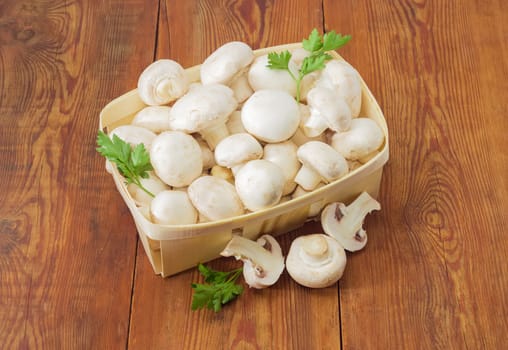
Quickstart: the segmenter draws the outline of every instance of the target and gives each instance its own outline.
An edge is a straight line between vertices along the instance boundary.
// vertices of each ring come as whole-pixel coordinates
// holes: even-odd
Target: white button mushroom
[[[254,92],[248,81],[247,73],[242,73],[232,81],[229,85],[233,91],[236,99],[239,103],[242,103],[250,97]]]
[[[299,108],[297,103],[292,96],[285,92],[280,90],[259,90],[254,93],[245,103],[242,109],[241,117],[244,128],[251,134],[263,141],[271,143],[281,142],[290,138],[298,128],[300,120],[299,113]]]
[[[176,130],[191,133],[199,132],[213,151],[219,141],[229,134],[225,124],[229,115],[236,109],[237,103],[232,91],[228,86],[217,84],[209,84],[211,85],[196,86],[175,102],[170,112],[170,126],[172,130]]]
[[[265,145],[263,153],[263,159],[267,160],[279,166],[283,172],[286,180],[283,191],[283,196],[292,192],[296,186],[294,179],[301,165],[296,155],[297,149],[298,147],[291,141],[284,141],[286,142],[267,144]]]
[[[292,243],[286,261],[286,267],[289,274],[296,282],[304,286],[312,288],[324,288],[332,285],[338,281],[342,276],[346,265],[346,254],[343,247],[334,239],[323,234],[313,234],[309,235],[297,237]]]
[[[381,209],[379,202],[372,198],[367,192],[362,192],[348,207],[341,203],[331,203],[324,208],[321,215],[321,223],[325,233],[334,238],[347,250],[353,252],[361,249],[367,244],[367,236],[365,231],[362,226],[366,215],[372,211]]]
[[[211,169],[214,165],[216,165],[215,161],[215,157],[214,153],[210,148],[206,142],[201,138],[197,137],[196,140],[198,143],[200,147],[202,155],[203,166],[203,170],[207,170]]]
[[[234,177],[232,172],[231,169],[217,165],[214,165],[210,170],[210,175],[212,176],[221,178],[233,184],[234,184]]]
[[[276,205],[281,198],[285,182],[285,177],[280,167],[266,160],[259,159],[247,162],[237,173],[235,179],[235,185],[237,192],[246,208],[252,211],[256,211]]]
[[[304,144],[298,148],[297,155],[302,165],[295,178],[295,182],[308,191],[313,190],[318,184],[321,181],[328,183],[342,177],[348,173],[348,165],[346,160],[340,154],[327,144],[317,141],[311,141]]]
[[[217,164],[231,169],[235,175],[241,167],[248,161],[261,158],[263,154],[263,149],[259,142],[251,135],[247,133],[240,133],[236,134],[230,135],[222,140],[217,146],[215,150],[215,160]]]
[[[188,188],[188,194],[191,201],[201,215],[211,220],[219,220],[236,216],[242,215],[244,211],[242,203],[235,190],[235,187],[230,183],[222,178],[211,176],[201,176],[190,184]]]
[[[186,93],[189,85],[189,81],[183,68],[179,63],[169,59],[161,59],[150,64],[141,74],[138,81],[138,93],[143,102],[148,105],[162,105],[172,102]]]
[[[152,222],[157,224],[168,225],[195,224],[198,218],[198,214],[196,210],[193,206],[186,192],[175,190],[167,190],[158,193],[152,201],[150,205],[150,214]]]
[[[312,137],[318,136],[328,128],[334,131],[345,131],[349,129],[352,119],[351,109],[345,100],[333,90],[322,86],[318,86],[309,91],[307,98],[310,111],[310,115],[307,119],[303,121],[302,129],[307,136]]]
[[[353,119],[349,130],[344,132],[337,132],[332,137],[331,144],[334,149],[341,154],[348,160],[357,160],[368,157],[372,152],[376,152],[382,145],[384,140],[384,134],[382,130],[374,120],[367,118],[356,118]]]
[[[346,100],[351,110],[353,118],[356,118],[360,114],[362,98],[361,80],[359,74],[350,64],[343,60],[335,59],[329,61],[321,72],[321,76],[316,83],[316,86],[320,86],[327,87],[335,91]]]
[[[229,117],[227,123],[226,121],[226,125],[230,134],[243,133],[247,132],[243,126],[243,124],[241,120],[241,111],[237,110],[236,109]]]
[[[143,127],[131,125],[122,125],[113,129],[109,134],[112,139],[114,134],[115,135],[133,147],[135,147],[139,144],[143,144],[146,150],[150,149],[152,143],[156,136],[156,134],[149,130]]]
[[[248,74],[248,80],[251,87],[256,91],[268,89],[273,90],[282,90],[294,97],[296,96],[296,83],[286,70],[276,70],[268,68],[268,55],[263,55],[258,57],[257,57],[251,65]],[[298,76],[298,69],[293,61],[289,61],[289,67],[294,76]]]
[[[168,131],[160,134],[154,139],[150,152],[150,157],[152,165],[158,177],[167,184],[174,187],[183,187],[188,185],[201,174],[203,165],[201,150],[198,143],[193,137],[182,132],[174,131]]]
[[[254,55],[250,46],[245,43],[237,41],[233,41],[225,44],[216,49],[213,53],[208,56],[202,64],[200,68],[200,72],[201,80],[204,85],[217,83],[227,85],[245,68],[253,61]]]
[[[160,180],[153,172],[149,172],[149,178],[141,178],[140,181],[142,186],[153,194],[156,195],[161,192],[165,190],[170,190],[169,186]],[[143,206],[148,206],[152,200],[154,198],[140,188],[141,187],[133,183],[127,185],[127,189],[136,203],[137,204]]]
[[[243,275],[247,284],[251,287],[259,289],[273,285],[277,282],[284,269],[284,258],[279,244],[271,235],[263,235],[256,242],[240,236],[234,236],[224,249],[220,254],[226,257],[234,256],[237,260],[240,259],[244,262]]]
[[[143,127],[155,133],[159,133],[163,131],[169,131],[169,113],[171,108],[168,106],[148,106],[139,111],[136,115],[131,123],[133,125]]]

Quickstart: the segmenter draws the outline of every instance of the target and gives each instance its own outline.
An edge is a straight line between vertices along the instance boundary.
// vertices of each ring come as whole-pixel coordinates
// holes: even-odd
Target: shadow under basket
[[[301,227],[308,219],[311,206],[327,204],[333,202],[349,203],[364,191],[377,198],[384,165],[389,158],[388,141],[388,130],[382,111],[366,85],[362,79],[362,106],[360,116],[368,117],[376,121],[385,134],[385,142],[377,155],[361,166],[339,179],[302,196],[263,210],[223,220],[189,225],[161,225],[150,222],[138,207],[128,191],[123,178],[113,164],[107,164],[117,188],[132,214],[141,242],[156,274],[167,277],[219,257],[221,252],[233,235],[240,235],[254,240],[263,234],[279,235]],[[120,125],[130,124],[136,113],[147,106],[140,100],[137,90],[133,90],[110,102],[100,113],[100,129],[107,133]],[[255,50],[256,57],[270,52],[297,49],[302,44],[290,44]],[[199,81],[199,65],[185,70],[191,81]],[[336,52],[330,52],[334,58],[342,59]]]

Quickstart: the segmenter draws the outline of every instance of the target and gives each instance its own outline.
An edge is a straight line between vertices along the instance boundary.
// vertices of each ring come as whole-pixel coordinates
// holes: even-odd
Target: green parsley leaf
[[[303,39],[302,44],[303,48],[311,53],[310,55],[303,60],[302,65],[298,72],[297,77],[289,68],[289,62],[291,58],[291,54],[289,51],[285,51],[279,54],[273,52],[268,54],[269,61],[267,67],[274,69],[286,70],[296,83],[296,99],[298,103],[300,100],[300,85],[302,80],[306,75],[325,67],[325,62],[332,59],[332,56],[326,52],[328,51],[335,50],[343,46],[350,41],[351,37],[350,35],[343,36],[333,31],[326,33],[322,36],[319,33],[316,28],[314,28],[307,39]]]
[[[243,293],[243,288],[240,284],[234,284],[242,272],[242,268],[227,272],[217,271],[207,267],[203,264],[199,264],[198,267],[199,272],[205,277],[205,284],[194,283],[190,284],[194,291],[191,307],[192,310],[196,310],[205,308],[214,310],[216,312],[220,311],[223,305],[231,301]]]
[[[328,51],[335,50],[343,46],[348,43],[351,39],[351,35],[347,35],[343,36],[340,34],[335,33],[335,31],[330,31],[332,32],[325,33],[323,37],[323,51]]]
[[[287,50],[280,53],[277,53],[273,52],[268,54],[268,64],[267,66],[272,69],[289,70],[288,65],[291,58],[291,53]]]
[[[303,48],[308,51],[311,52],[319,51],[323,46],[322,40],[321,37],[316,28],[314,28],[308,38],[303,40],[302,43]]]
[[[148,171],[153,170],[150,160],[149,154],[143,144],[138,144],[133,150],[130,145],[114,134],[111,139],[107,134],[100,130],[99,129],[97,137],[97,144],[99,147],[95,149],[110,161],[116,164],[119,171],[125,178],[127,184],[133,183],[140,187],[145,192],[154,198],[154,195],[141,184],[140,179],[149,177]]]

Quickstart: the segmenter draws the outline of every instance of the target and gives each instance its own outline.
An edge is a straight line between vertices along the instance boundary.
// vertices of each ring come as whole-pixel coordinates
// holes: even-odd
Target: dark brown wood
[[[2,349],[161,349],[503,349],[508,327],[508,267],[506,263],[508,214],[507,91],[508,62],[507,37],[508,10],[506,2],[442,1],[339,0],[257,1],[148,1],[66,2],[57,0],[24,2],[8,0],[0,4],[0,270],[0,336]],[[346,271],[338,286],[316,291],[297,285],[285,271],[277,285],[262,291],[250,289],[218,313],[190,310],[192,294],[190,283],[201,280],[195,268],[166,279],[155,275],[137,238],[133,221],[94,147],[100,110],[112,99],[134,88],[140,71],[156,58],[173,58],[186,67],[198,64],[221,43],[240,39],[255,48],[299,41],[314,27],[353,34],[353,41],[339,52],[358,69],[384,110],[390,132],[390,160],[385,168],[380,195],[382,210],[370,215],[365,224],[370,239],[365,250],[349,255]],[[297,235],[320,231],[319,223],[312,223],[280,238],[284,252]],[[222,258],[209,263],[212,268],[227,270],[241,265],[233,259]]]
[[[150,1],[68,2],[56,1],[4,1],[0,6],[0,191],[0,335],[2,349],[111,349],[125,347],[127,340],[131,294],[137,240],[132,220],[114,187],[111,178],[104,170],[104,161],[95,151],[95,137],[98,127],[98,113],[107,102],[135,85],[140,70],[153,60],[154,41],[145,38],[154,38],[158,6]],[[143,6],[145,11],[132,11]]]

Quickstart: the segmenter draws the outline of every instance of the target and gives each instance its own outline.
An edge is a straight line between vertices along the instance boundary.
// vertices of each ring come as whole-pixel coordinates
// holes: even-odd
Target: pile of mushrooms
[[[324,70],[314,72],[302,81],[301,104],[295,101],[295,83],[287,72],[267,68],[267,55],[256,57],[248,45],[241,42],[230,42],[218,48],[200,65],[200,80],[193,83],[179,63],[169,59],[156,60],[139,75],[137,94],[147,106],[137,113],[130,124],[118,127],[110,132],[134,146],[142,142],[149,153],[154,171],[141,183],[154,194],[154,199],[131,184],[128,190],[139,209],[151,223],[166,225],[185,225],[224,219],[272,207],[283,201],[291,200],[344,176],[376,155],[384,142],[384,133],[374,120],[360,115],[362,95],[361,82],[358,72],[343,60],[335,59],[328,61]],[[296,49],[289,66],[296,72],[305,56],[305,50]],[[318,215],[321,207],[312,209],[309,215]]]
[[[251,287],[261,289],[275,284],[281,275],[285,266],[290,276],[298,283],[309,288],[323,288],[333,285],[342,277],[346,264],[346,250],[350,252],[358,251],[364,247],[367,241],[366,232],[363,228],[363,223],[367,214],[374,210],[380,210],[380,204],[367,193],[363,191],[352,203],[347,206],[343,203],[329,203],[321,213],[321,222],[324,233],[318,233],[297,237],[291,244],[285,263],[281,248],[277,241],[271,235],[263,235],[256,242],[240,236],[234,236],[221,253],[222,256],[228,257],[232,256],[244,262],[243,272],[246,283]]]

